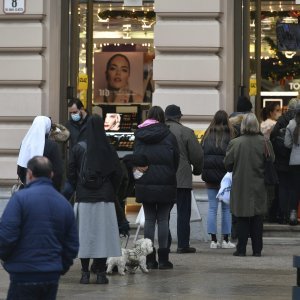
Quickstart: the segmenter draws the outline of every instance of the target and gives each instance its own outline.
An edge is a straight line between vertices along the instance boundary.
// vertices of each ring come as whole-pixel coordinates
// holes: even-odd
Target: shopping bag
[[[194,222],[201,221],[202,219],[202,218],[199,211],[195,197],[193,191],[191,191],[191,215],[190,222]]]
[[[145,222],[145,218],[143,206],[142,205],[140,209],[137,217],[135,223],[136,224],[141,225],[139,226],[144,227]]]

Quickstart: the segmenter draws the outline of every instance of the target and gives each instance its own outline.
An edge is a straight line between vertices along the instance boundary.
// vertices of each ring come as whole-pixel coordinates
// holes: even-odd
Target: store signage
[[[255,96],[257,93],[257,89],[256,78],[251,78],[250,81],[249,96]]]
[[[23,14],[25,11],[25,0],[4,0],[4,7],[3,9],[4,13],[9,14]]]
[[[81,90],[87,90],[88,86],[88,78],[87,74],[84,73],[80,73],[78,79],[78,89]]]
[[[141,0],[124,0],[124,6],[141,6],[143,5],[143,1]]]
[[[290,88],[290,90],[300,90],[300,83],[298,82],[290,82],[292,83],[288,83]]]

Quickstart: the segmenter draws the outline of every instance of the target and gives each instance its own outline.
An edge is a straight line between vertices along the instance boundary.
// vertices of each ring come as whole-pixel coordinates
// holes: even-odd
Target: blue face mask
[[[81,117],[79,112],[75,114],[71,114],[71,117],[74,122],[76,122],[80,121]]]

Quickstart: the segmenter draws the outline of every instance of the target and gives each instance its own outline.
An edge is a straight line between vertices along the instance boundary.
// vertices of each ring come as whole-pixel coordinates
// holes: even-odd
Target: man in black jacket
[[[86,139],[86,126],[88,118],[90,117],[88,113],[84,108],[83,103],[77,98],[75,98],[68,101],[68,111],[70,114],[70,120],[65,124],[66,128],[70,131],[69,144],[69,154],[73,146],[77,144],[77,143]],[[74,193],[74,190],[71,185],[68,181],[66,181],[63,189],[62,193],[69,201]]]
[[[78,99],[77,98],[69,100],[68,105],[68,111],[70,115],[70,119],[66,124],[66,126],[70,133],[70,141],[69,149],[72,149],[75,144],[80,141],[84,140],[86,137],[86,124],[89,117],[89,116],[88,112],[84,109],[83,103]]]
[[[190,239],[190,228],[191,206],[192,175],[201,175],[203,162],[203,151],[192,129],[182,125],[180,122],[182,116],[180,107],[173,105],[169,105],[165,111],[166,123],[169,127],[171,132],[175,135],[179,146],[180,156],[179,166],[176,173],[177,181],[177,197],[176,201],[177,207],[177,230],[178,244],[177,253],[193,253],[197,250],[189,245]]]

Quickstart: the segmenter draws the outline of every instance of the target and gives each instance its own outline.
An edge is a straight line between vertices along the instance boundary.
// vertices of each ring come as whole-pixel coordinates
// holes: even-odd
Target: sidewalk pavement
[[[95,285],[95,274],[91,278],[91,283],[87,285],[79,285],[80,271],[80,263],[77,259],[71,269],[61,280],[57,299],[87,300],[100,299],[108,300],[113,299],[144,300],[161,299],[208,300],[213,299],[230,300],[256,300],[260,299],[281,300],[291,299],[293,285],[296,285],[296,269],[292,268],[293,255],[300,255],[300,240],[288,238],[264,238],[264,244],[263,257],[252,257],[251,244],[247,249],[248,257],[232,257],[233,249],[209,249],[209,243],[192,241],[191,245],[197,247],[197,254],[176,254],[176,244],[172,244],[170,259],[174,265],[174,270],[151,270],[149,274],[144,274],[139,270],[133,275],[127,274],[123,276],[116,274],[109,276],[110,283],[106,285]],[[9,282],[8,274],[0,266],[0,300],[5,299]],[[132,246],[132,236],[128,246]]]

